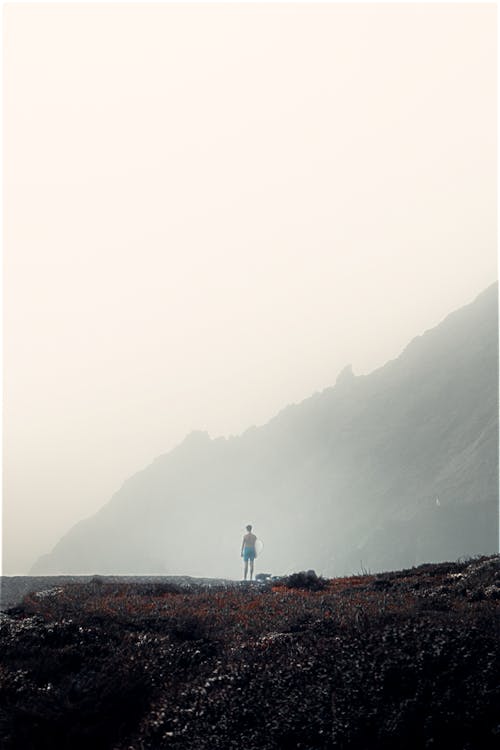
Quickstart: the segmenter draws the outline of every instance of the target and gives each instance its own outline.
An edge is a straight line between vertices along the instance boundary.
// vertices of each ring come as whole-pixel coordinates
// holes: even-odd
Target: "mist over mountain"
[[[30,574],[146,574],[238,577],[241,569],[239,551],[244,525],[250,521],[265,544],[256,569],[279,574],[310,567],[328,576],[356,573],[364,569],[374,572],[498,551],[498,284],[492,285],[472,303],[450,314],[441,324],[413,340],[398,358],[366,376],[355,376],[350,365],[340,373],[334,386],[282,411],[267,424],[251,428],[238,437],[212,439],[203,432],[193,432],[181,444],[126,481],[100,512],[74,526],[51,551],[36,562]]]

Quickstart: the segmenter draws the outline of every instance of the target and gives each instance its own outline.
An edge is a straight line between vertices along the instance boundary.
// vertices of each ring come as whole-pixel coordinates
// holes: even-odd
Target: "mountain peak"
[[[349,364],[342,369],[337,377],[336,382],[336,387],[340,386],[341,387],[352,384],[355,378],[353,371],[352,364]]]
[[[211,440],[209,433],[206,431],[194,430],[188,434],[182,442],[183,445],[198,445],[205,444]]]

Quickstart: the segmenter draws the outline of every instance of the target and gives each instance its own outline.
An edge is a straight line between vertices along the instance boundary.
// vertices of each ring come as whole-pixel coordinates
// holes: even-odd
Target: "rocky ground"
[[[91,579],[85,582],[66,582],[27,594],[21,602],[0,615],[0,746],[6,750],[50,748],[136,750],[167,748],[197,750],[273,750],[447,748],[459,750],[487,750],[500,747],[500,558],[496,556],[455,563],[428,565],[405,571],[328,580],[304,573],[258,584],[223,582]]]

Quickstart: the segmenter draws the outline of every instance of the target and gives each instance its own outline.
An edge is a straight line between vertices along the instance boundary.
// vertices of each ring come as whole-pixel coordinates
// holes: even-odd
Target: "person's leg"
[[[250,563],[250,580],[254,579],[253,578],[254,562],[253,558],[251,558]]]
[[[248,568],[248,561],[249,560],[245,559],[244,564],[244,580],[248,579],[247,578]]]

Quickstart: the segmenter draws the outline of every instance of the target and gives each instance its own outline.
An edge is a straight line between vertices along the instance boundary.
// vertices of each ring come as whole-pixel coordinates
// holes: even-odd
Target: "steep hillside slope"
[[[266,543],[260,567],[275,573],[310,567],[332,576],[367,570],[376,571],[479,554],[490,554],[498,551],[498,287],[496,283],[469,305],[449,315],[440,325],[412,341],[399,357],[369,375],[356,378],[347,367],[334,386],[297,405],[286,408],[269,423],[233,438],[211,440],[206,433],[192,433],[182,444],[127,481],[100,512],[75,526],[32,570],[32,574],[70,573],[179,574],[231,577],[239,574],[240,531],[249,517]]]

